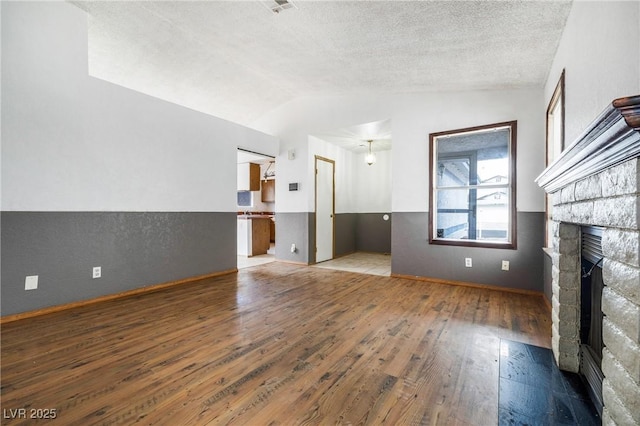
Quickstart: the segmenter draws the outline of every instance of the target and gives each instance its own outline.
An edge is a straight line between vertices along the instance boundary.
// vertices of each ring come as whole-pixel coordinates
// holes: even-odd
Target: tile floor
[[[601,420],[589,398],[581,378],[577,374],[560,371],[557,367],[551,349],[544,348],[502,339],[500,349],[499,416],[499,425],[578,425],[582,426],[601,425]]]
[[[251,256],[252,257],[239,255],[237,257],[237,268],[240,269],[251,267],[268,263],[275,261],[275,244],[271,243],[270,247],[266,254],[263,255]]]
[[[387,254],[369,253],[358,252],[327,261],[316,264],[311,266],[322,268],[338,270],[383,276],[390,276],[391,270],[391,256]],[[237,256],[237,265],[238,269],[256,266],[275,261],[275,250],[273,244],[268,253],[264,255],[259,255],[250,257],[244,256]]]
[[[391,270],[391,255],[386,254],[372,253],[357,252],[345,256],[313,265],[315,267],[361,273],[365,274],[385,276],[390,276]]]

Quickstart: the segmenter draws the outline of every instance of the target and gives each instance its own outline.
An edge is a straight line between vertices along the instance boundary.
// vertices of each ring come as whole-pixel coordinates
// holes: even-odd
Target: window
[[[237,191],[237,205],[240,207],[252,207],[253,202],[252,204],[253,199],[251,191]]]
[[[564,100],[565,72],[563,70],[550,101],[547,109],[546,122],[546,162],[545,166],[548,167],[560,155],[564,148]],[[545,246],[550,247],[552,239],[552,228],[550,224],[552,220],[552,210],[551,195],[546,193],[545,198],[546,234]]]
[[[430,134],[430,171],[431,181],[429,203],[429,241],[433,244],[511,248],[516,248],[515,207],[516,181],[515,176],[516,130],[516,121]]]

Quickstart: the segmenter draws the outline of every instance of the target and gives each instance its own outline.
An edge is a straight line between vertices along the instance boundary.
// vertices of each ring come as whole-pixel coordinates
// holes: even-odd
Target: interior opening
[[[276,194],[275,190],[276,166],[274,157],[239,148],[237,155],[237,265],[238,269],[267,263],[275,260],[275,210]]]
[[[313,203],[315,210],[315,223],[310,240],[315,252],[310,255],[310,261],[319,267],[355,271],[378,275],[391,275],[391,192],[392,148],[391,119],[386,119],[309,134],[309,156],[316,159],[316,164],[326,165],[327,161],[334,163],[333,186],[326,191],[333,200],[333,233],[317,227],[326,217],[326,211],[322,211],[323,203],[316,198]],[[314,167],[309,181],[314,183],[332,181],[318,167]]]

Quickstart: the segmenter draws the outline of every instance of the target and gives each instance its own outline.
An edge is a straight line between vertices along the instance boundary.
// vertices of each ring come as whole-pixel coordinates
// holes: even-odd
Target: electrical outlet
[[[38,288],[38,276],[36,275],[34,276],[26,276],[25,281],[25,290],[34,290]]]
[[[503,260],[502,263],[502,270],[505,271],[509,271],[510,263],[509,261],[505,260]]]
[[[92,279],[101,278],[101,267],[93,267],[92,274]]]
[[[290,249],[291,253],[295,253],[297,250],[295,243],[294,243],[290,245],[292,246],[291,247]]]
[[[472,258],[465,258],[465,266],[469,268],[473,267],[472,266]]]

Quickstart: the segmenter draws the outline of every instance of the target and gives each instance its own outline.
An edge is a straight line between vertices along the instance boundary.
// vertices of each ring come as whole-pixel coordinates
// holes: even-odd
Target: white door
[[[334,256],[334,172],[335,166],[334,161],[317,156],[315,160],[316,166],[316,225],[316,262],[320,262],[332,259]]]

